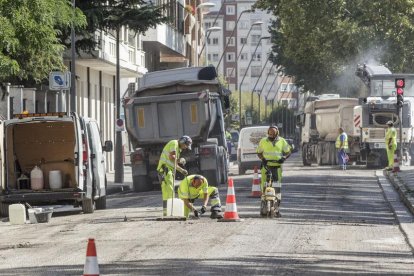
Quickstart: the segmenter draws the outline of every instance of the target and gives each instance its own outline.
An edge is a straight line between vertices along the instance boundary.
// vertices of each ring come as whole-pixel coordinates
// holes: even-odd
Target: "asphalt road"
[[[155,220],[161,213],[161,198],[159,191],[143,193],[126,192],[109,196],[108,209],[85,215],[78,212],[57,213],[48,224],[11,225],[7,222],[0,223],[0,275],[82,275],[87,242],[90,237],[95,238],[101,275],[329,275],[338,274],[349,275],[356,274],[387,275],[414,275],[414,259],[412,243],[414,235],[404,229],[412,230],[413,217],[395,206],[399,199],[384,196],[384,187],[380,185],[374,171],[356,168],[346,171],[339,170],[329,167],[302,167],[297,156],[293,156],[285,166],[282,206],[282,219],[267,219],[259,217],[259,198],[250,198],[252,175],[234,176],[238,213],[245,220],[241,222],[220,223],[203,216],[200,220],[190,220],[183,222],[161,222]],[[220,189],[222,201],[225,206],[227,186],[223,185]],[[402,215],[406,228],[402,228],[399,222]],[[386,187],[386,194],[394,193]]]

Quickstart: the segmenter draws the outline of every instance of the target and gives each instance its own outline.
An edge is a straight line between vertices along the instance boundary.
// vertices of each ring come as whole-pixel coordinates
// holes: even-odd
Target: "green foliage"
[[[77,53],[80,54],[80,50],[90,53],[95,49],[97,41],[95,40],[94,33],[98,30],[115,31],[124,26],[128,26],[128,28],[136,33],[140,33],[144,34],[149,28],[154,27],[158,24],[167,22],[169,19],[163,15],[164,6],[157,6],[149,2],[141,0],[76,0],[76,5],[86,16],[88,25],[86,29],[76,29],[78,37],[76,44]],[[67,29],[62,32],[62,39],[67,42],[67,46],[70,46],[68,39],[71,30]]]
[[[73,18],[73,10],[68,0],[36,0],[27,1],[5,0],[0,0],[0,22],[1,26],[0,31],[0,81],[19,82],[23,80],[31,80],[35,82],[40,82],[47,77],[50,71],[64,68],[62,56],[64,50],[63,46],[58,38],[59,28],[66,28],[72,24],[72,18],[77,26],[83,26],[86,22],[84,17],[79,15]]]
[[[387,64],[391,71],[410,73],[414,72],[414,29],[413,21],[414,15],[414,0],[395,0],[391,1],[375,0],[333,0],[321,1],[299,0],[259,0],[256,5],[258,8],[267,9],[275,15],[277,19],[272,23],[271,30],[273,46],[272,61],[283,69],[285,74],[295,76],[297,84],[304,86],[305,90],[315,91],[317,94],[324,93],[342,92],[345,88],[351,96],[357,89],[354,83],[360,83],[354,75],[357,63],[372,62]]]

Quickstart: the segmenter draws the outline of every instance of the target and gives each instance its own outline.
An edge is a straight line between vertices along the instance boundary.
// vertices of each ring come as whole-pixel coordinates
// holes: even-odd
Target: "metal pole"
[[[76,63],[75,59],[76,51],[76,40],[74,24],[73,22],[71,25],[71,78],[70,99],[70,111],[75,112],[77,111],[76,98]],[[74,21],[75,11],[76,5],[75,0],[72,0],[73,15],[73,19]]]
[[[239,85],[239,118],[240,116],[239,125],[240,130],[241,128],[241,101],[242,95],[241,90],[242,84],[247,74],[247,73],[252,61],[252,57],[246,69],[246,71]],[[252,56],[253,58],[253,56],[256,52],[260,44],[262,39],[268,39],[271,37],[261,37],[258,42],[254,52]]]
[[[123,163],[122,140],[122,131],[115,131],[115,157],[114,155],[115,161],[115,168],[114,183],[124,183],[124,168]],[[116,102],[116,119],[120,119],[120,28],[122,28],[118,26],[116,32],[116,90],[114,93],[114,99]]]
[[[269,58],[267,58],[265,64],[262,69],[258,78],[252,90],[251,99],[251,110],[253,110],[253,94],[260,79],[264,71],[269,60]],[[253,59],[253,56],[252,57]]]
[[[267,82],[269,76],[272,70],[272,69],[275,65],[273,64],[270,68],[270,69],[262,86],[262,87],[259,92],[259,124],[260,122],[260,106],[261,104],[260,99],[261,99],[260,97],[265,86]],[[266,114],[266,103],[267,95],[265,98],[265,116]],[[265,68],[267,63],[267,61],[265,65],[264,68]],[[266,60],[268,61],[269,59]]]
[[[402,163],[403,157],[403,148],[402,127],[402,106],[398,106],[398,117],[399,123],[400,145],[400,166],[402,166],[403,162]]]

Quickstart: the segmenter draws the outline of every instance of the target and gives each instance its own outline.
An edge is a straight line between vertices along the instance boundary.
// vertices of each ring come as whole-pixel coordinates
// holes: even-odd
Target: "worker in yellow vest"
[[[209,186],[206,178],[200,175],[189,175],[184,178],[181,182],[178,189],[178,197],[184,201],[184,213],[187,218],[189,216],[190,210],[194,213],[194,217],[199,218],[199,216],[205,213],[206,211],[208,201],[210,200],[211,210],[210,218],[214,219],[218,219],[223,218],[221,211],[221,202],[219,196],[219,192],[217,188],[212,186]],[[196,209],[193,204],[196,199],[200,198],[203,200],[203,204],[200,210]]]
[[[338,163],[340,167],[342,170],[346,170],[346,165],[348,161],[348,156],[347,154],[349,146],[348,143],[348,137],[343,128],[341,126],[338,130],[339,134],[336,140],[335,146],[337,150]]]
[[[285,161],[291,154],[291,148],[287,141],[283,138],[279,136],[279,132],[278,127],[274,126],[270,126],[267,132],[267,136],[261,139],[257,148],[257,156],[261,159],[262,163],[261,170],[261,188],[262,192],[264,191],[266,179],[266,170],[265,166],[271,170],[273,181],[279,183],[279,187],[275,187],[276,196],[277,196],[279,204],[281,200],[281,191],[282,169],[282,165]],[[276,214],[279,216],[281,214]]]
[[[163,215],[166,216],[167,214],[167,200],[173,197],[175,176],[177,171],[181,172],[185,177],[189,173],[177,163],[180,158],[180,155],[183,150],[191,150],[192,140],[190,137],[186,135],[177,140],[172,140],[167,143],[164,147],[162,152],[160,158],[157,168],[158,176],[161,186],[163,203]]]
[[[392,171],[394,167],[394,155],[397,148],[397,132],[395,128],[394,129],[394,125],[393,121],[388,121],[387,124],[388,128],[386,132],[385,140],[387,156],[388,160],[388,166],[384,169]]]

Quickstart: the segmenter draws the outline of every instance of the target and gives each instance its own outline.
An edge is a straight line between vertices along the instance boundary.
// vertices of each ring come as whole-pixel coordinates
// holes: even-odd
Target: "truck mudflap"
[[[50,202],[54,201],[75,200],[80,200],[84,199],[85,194],[82,190],[66,189],[68,190],[54,191],[33,191],[29,192],[25,191],[24,192],[20,191],[16,191],[4,192],[0,194],[0,201],[5,203],[24,202]]]

